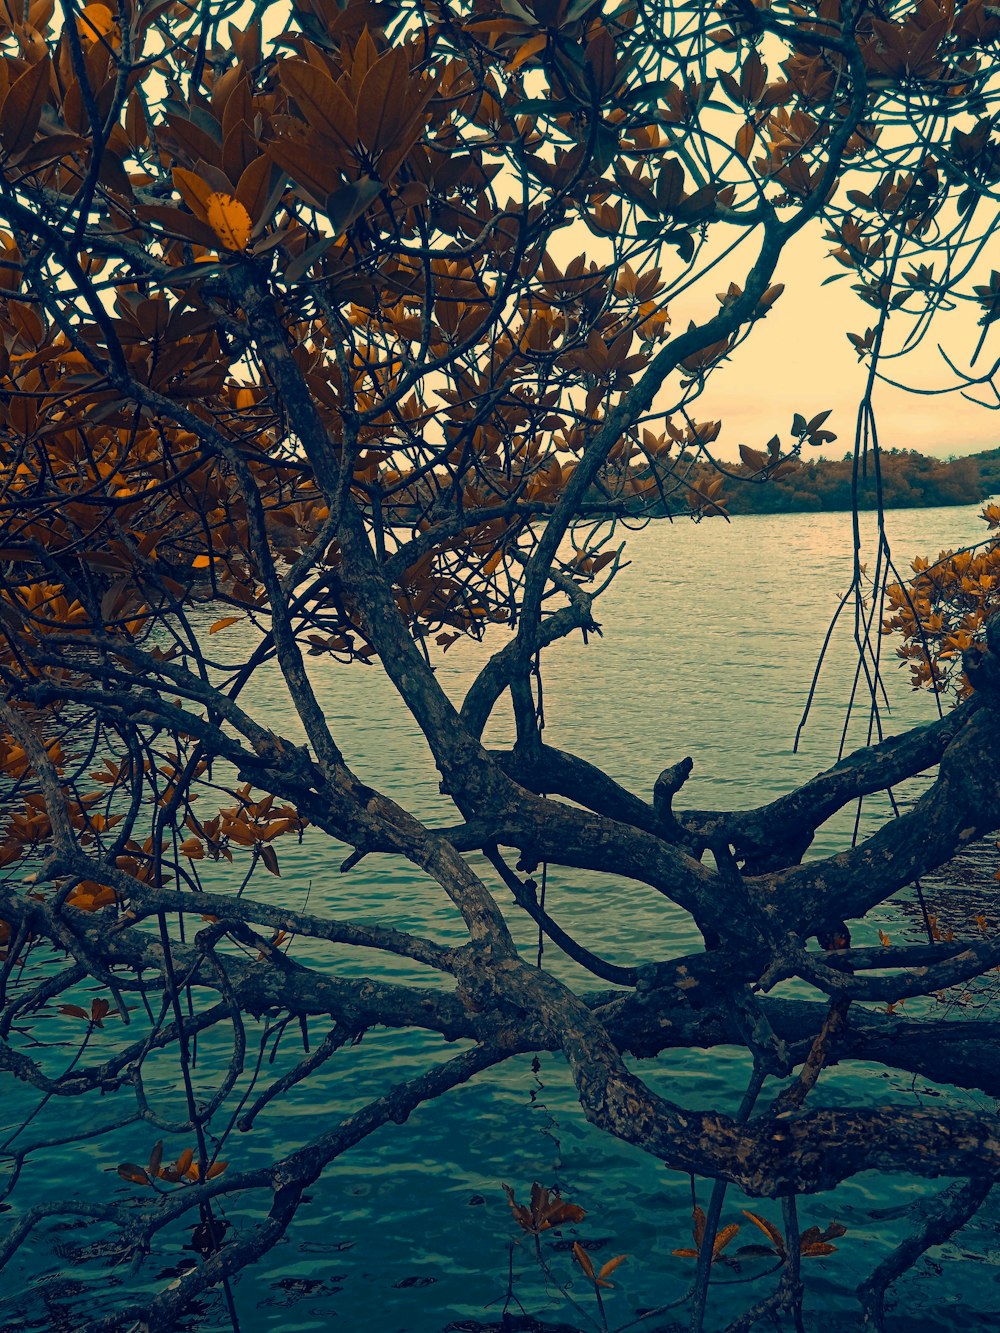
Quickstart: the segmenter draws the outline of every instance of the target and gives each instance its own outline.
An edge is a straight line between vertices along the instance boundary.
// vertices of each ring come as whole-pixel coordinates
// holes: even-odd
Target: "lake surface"
[[[572,1237],[584,1239],[600,1261],[627,1251],[607,1301],[612,1328],[684,1295],[694,1266],[669,1252],[690,1243],[690,1181],[585,1124],[560,1058],[516,1060],[381,1132],[326,1171],[283,1243],[233,1286],[243,1330],[371,1329],[375,1333],[442,1333],[500,1319],[513,1227],[500,1182],[525,1199],[535,1178],[589,1212],[552,1250],[552,1268],[582,1302],[588,1299],[567,1251]],[[691,754],[696,767],[677,805],[735,807],[761,803],[836,760],[855,663],[849,608],[832,643],[799,753],[791,748],[823,637],[852,570],[850,515],[801,514],[653,525],[629,538],[628,567],[596,607],[605,637],[563,642],[543,664],[547,740],[592,760],[645,797],[661,768]],[[378,668],[338,667],[311,658],[313,675],[336,736],[359,776],[389,793],[423,818],[453,820],[426,749]],[[448,903],[403,862],[372,856],[341,877],[337,847],[310,833],[300,848],[278,843],[283,878],[255,885],[256,895],[461,941],[462,927]],[[900,1176],[887,1181],[871,1172],[799,1207],[802,1227],[838,1220],[849,1228],[833,1256],[806,1261],[807,1327],[844,1331],[859,1326],[853,1288],[913,1225],[901,1213],[940,1187]],[[261,1116],[252,1135],[233,1135],[222,1155],[240,1168],[253,1166],[321,1131],[397,1079],[455,1051],[429,1036],[373,1032]],[[0,1330],[75,1329],[98,1309],[113,1309],[143,1290],[143,1282],[86,1250],[97,1234],[89,1227],[39,1233],[9,1271],[0,1308]],[[548,908],[578,938],[621,962],[674,955],[699,942],[684,914],[644,886],[571,871],[552,871],[548,883]],[[985,1212],[899,1286],[892,1328],[995,1330],[1000,1314],[1000,1212]],[[72,1192],[83,1197],[137,1194],[113,1173],[118,1161],[145,1161],[157,1132],[145,1127],[32,1158],[14,1197],[15,1205]],[[682,1105],[735,1110],[750,1070],[745,1055],[726,1049],[674,1054],[638,1066],[651,1085]],[[886,523],[897,565],[984,537],[978,507],[891,512]],[[846,1065],[823,1076],[815,1103],[915,1103],[932,1094],[994,1114],[995,1105],[970,1093],[939,1093],[872,1067]],[[516,1295],[530,1315],[556,1323],[590,1327],[537,1272],[527,1245],[515,1249]],[[112,1120],[127,1104],[117,1096],[83,1107],[43,1108],[21,1142]],[[912,693],[885,640],[889,733],[935,716],[933,699]],[[769,1290],[772,1279],[736,1285],[727,1271],[718,1274],[706,1327],[717,1330]],[[487,646],[458,643],[439,661],[440,680],[458,700],[495,640]],[[278,729],[293,730],[280,680],[261,677],[244,701]],[[182,1104],[176,1067],[164,1059],[149,1069],[149,1086],[180,1114]],[[80,1031],[52,1013],[33,1020],[38,1038],[64,1037],[63,1068],[72,1058]],[[354,951],[340,969],[417,980],[413,969]],[[873,918],[900,941],[918,933],[905,897]],[[855,811],[847,811],[822,830],[811,854],[826,854],[850,841]],[[203,1089],[230,1052],[221,1033],[203,1041],[198,1055]],[[187,1260],[180,1231],[143,1272],[151,1291],[166,1268]],[[7,1082],[1,1119],[13,1128],[38,1099]],[[302,1049],[286,1034],[265,1081],[294,1064]],[[722,1219],[745,1222],[739,1242],[754,1240],[739,1208],[755,1206],[732,1189]],[[211,1299],[193,1328],[229,1328],[220,1304]],[[868,715],[863,697],[850,733],[852,747],[865,741]],[[886,805],[872,800],[862,813],[862,830],[884,817]],[[298,940],[292,955],[304,961],[332,954]],[[579,979],[550,946],[546,960],[564,979]],[[492,722],[490,740],[510,741],[509,719]],[[516,920],[517,939],[530,952],[534,933]],[[165,1160],[188,1145],[167,1136]],[[778,1205],[763,1203],[757,1211],[780,1222]],[[668,1314],[638,1327],[673,1328]]]

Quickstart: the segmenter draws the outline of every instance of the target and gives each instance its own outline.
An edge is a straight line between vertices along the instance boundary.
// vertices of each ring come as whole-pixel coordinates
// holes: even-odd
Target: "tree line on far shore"
[[[943,461],[909,449],[880,450],[877,476],[873,458],[859,466],[856,483],[858,506],[863,509],[877,508],[879,484],[884,508],[927,507],[978,503],[1000,491],[1000,448]],[[854,497],[854,454],[847,454],[842,459],[817,458],[789,467],[789,459],[782,464],[780,476],[744,463],[729,468],[714,512],[732,515],[851,510]],[[687,478],[691,496],[703,495],[705,488],[719,474],[713,466],[693,457]],[[660,516],[677,511],[673,495],[658,507]],[[702,502],[698,506],[706,516],[713,511]]]

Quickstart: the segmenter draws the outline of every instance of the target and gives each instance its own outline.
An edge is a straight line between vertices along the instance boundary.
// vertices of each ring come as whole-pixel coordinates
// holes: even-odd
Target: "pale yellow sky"
[[[850,287],[851,277],[823,287],[822,280],[838,269],[828,255],[830,245],[814,232],[798,237],[783,257],[776,277],[786,285],[782,296],[728,365],[719,368],[694,412],[699,420],[722,418],[724,425],[717,447],[720,457],[734,459],[740,442],[758,447],[777,431],[786,443],[793,410],[808,416],[831,407],[834,413],[826,424],[840,437],[824,451],[838,458],[852,446],[858,401],[864,390],[868,367],[860,364],[845,332],[862,333],[875,322],[877,312],[862,303]],[[989,411],[954,394],[933,397],[910,395],[884,384],[875,390],[875,407],[882,447],[913,448],[936,455],[959,455],[1000,446],[1000,412]],[[889,373],[930,388],[955,382],[936,348],[940,341],[959,364],[970,355],[979,334],[974,311],[967,305],[933,330],[922,346],[905,359],[885,364]],[[737,252],[706,281],[711,291],[726,289],[731,278],[741,283],[748,259]],[[703,298],[684,311],[673,308],[675,329],[706,313]],[[1000,322],[979,359],[984,370],[1000,352]]]

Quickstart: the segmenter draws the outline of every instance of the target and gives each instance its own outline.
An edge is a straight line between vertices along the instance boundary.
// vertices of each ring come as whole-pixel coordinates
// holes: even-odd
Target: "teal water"
[[[612,1328],[684,1295],[693,1265],[669,1252],[690,1243],[690,1182],[586,1125],[558,1057],[516,1060],[379,1133],[327,1171],[282,1244],[233,1286],[244,1330],[372,1329],[380,1333],[438,1333],[500,1318],[513,1229],[500,1182],[525,1199],[533,1179],[559,1187],[589,1215],[550,1243],[552,1273],[582,1302],[588,1298],[567,1248],[580,1237],[601,1261],[627,1251],[607,1304]],[[646,796],[660,769],[690,753],[696,768],[677,805],[736,807],[761,803],[835,760],[855,661],[848,614],[831,648],[799,754],[791,746],[823,636],[851,570],[849,514],[812,514],[654,525],[630,537],[628,567],[598,605],[604,637],[558,644],[544,667],[546,738],[591,760]],[[105,1233],[90,1225],[41,1229],[8,1269],[0,1300],[0,1329],[77,1329],[94,1314],[156,1289],[190,1257],[184,1232],[171,1233],[137,1276],[92,1251]],[[314,679],[338,740],[358,774],[426,819],[453,820],[422,741],[378,668],[339,668],[313,658]],[[326,1128],[393,1082],[456,1050],[417,1033],[372,1032],[260,1116],[252,1135],[232,1134],[222,1155],[240,1169],[264,1162]],[[299,848],[278,843],[283,878],[254,883],[255,895],[460,941],[462,925],[446,901],[402,862],[372,857],[341,877],[339,848],[310,833]],[[833,1256],[806,1261],[808,1328],[856,1329],[855,1285],[913,1225],[902,1213],[940,1186],[869,1173],[800,1206],[802,1226],[838,1220],[849,1228]],[[644,886],[573,871],[552,871],[548,882],[548,909],[584,943],[621,962],[680,953],[698,941],[685,915]],[[1000,1320],[1000,1212],[986,1212],[899,1285],[894,1328],[994,1330]],[[31,1156],[10,1202],[16,1207],[62,1195],[134,1198],[138,1191],[113,1174],[120,1160],[144,1161],[159,1132],[146,1125]],[[670,1054],[638,1067],[652,1086],[680,1104],[735,1110],[750,1068],[735,1050]],[[995,1114],[994,1103],[854,1065],[830,1071],[815,1094],[817,1103],[911,1104],[933,1094]],[[898,563],[982,537],[977,507],[891,512],[888,531]],[[534,1267],[527,1245],[515,1248],[516,1296],[535,1318],[586,1328],[586,1320]],[[120,1094],[79,1106],[44,1107],[18,1141],[21,1145],[109,1123],[128,1105]],[[427,981],[404,962],[297,941],[291,956],[347,972]],[[913,695],[888,646],[889,733],[934,716],[931,698]],[[735,1274],[719,1272],[706,1327],[718,1330],[769,1289],[769,1279],[724,1286]],[[53,1072],[70,1064],[80,1029],[48,1011],[33,1016],[20,1039],[64,1043],[50,1051]],[[440,681],[458,700],[497,638],[485,645],[457,644],[439,661]],[[278,677],[261,676],[244,700],[276,729],[294,730]],[[147,1084],[163,1114],[183,1114],[176,1063],[162,1057],[147,1067]],[[199,1048],[199,1088],[207,1090],[230,1051],[225,1032],[205,1038]],[[13,1128],[35,1107],[37,1096],[7,1081],[1,1120]],[[868,930],[884,925],[900,941],[914,928],[906,900],[884,907]],[[831,853],[851,838],[853,810],[822,829],[812,854]],[[262,1085],[302,1056],[298,1033],[286,1033]],[[210,1298],[192,1328],[230,1327],[220,1303]],[[740,1221],[749,1202],[732,1190],[722,1221]],[[567,981],[583,980],[550,948],[546,962]],[[509,718],[500,715],[488,735],[496,744],[510,740]],[[862,814],[863,829],[885,817],[886,805],[871,801]],[[864,700],[850,734],[854,746],[866,738]],[[518,942],[533,950],[534,933],[515,920]],[[189,1141],[165,1135],[167,1161]],[[638,1326],[668,1329],[681,1310]],[[121,1030],[95,1034],[109,1052]],[[779,1222],[779,1207],[764,1202],[757,1210]],[[209,867],[220,887],[233,871]],[[264,1029],[250,1027],[250,1052]]]

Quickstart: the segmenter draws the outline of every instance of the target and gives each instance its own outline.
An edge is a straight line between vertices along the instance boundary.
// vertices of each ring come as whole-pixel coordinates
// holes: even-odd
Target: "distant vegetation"
[[[973,504],[1000,491],[1000,448],[944,462],[910,450],[883,451],[880,456],[882,496],[886,508]],[[721,494],[726,512],[732,515],[745,514],[849,510],[852,506],[852,455],[843,458],[808,460],[780,476],[767,478],[741,463],[731,470],[738,475],[727,477]],[[858,475],[858,500],[861,508],[876,508],[877,498],[874,470],[869,459],[866,475]],[[703,469],[706,481],[717,474],[696,463],[689,477],[697,490]]]

